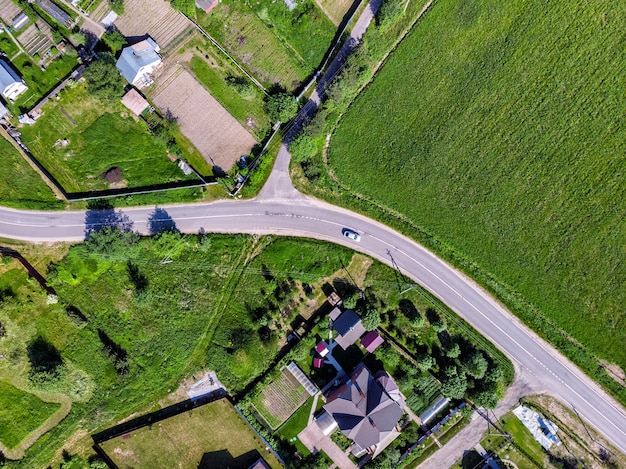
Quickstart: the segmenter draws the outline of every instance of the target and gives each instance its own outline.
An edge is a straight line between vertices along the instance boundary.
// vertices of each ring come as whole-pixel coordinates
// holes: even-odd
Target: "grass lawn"
[[[328,17],[322,12],[314,0],[306,0],[296,3],[297,7],[290,11],[284,2],[268,0],[247,2],[267,26],[280,37],[282,41],[290,47],[305,64],[314,69],[320,64],[333,39],[335,32],[335,27]]]
[[[535,440],[530,432],[514,414],[510,413],[509,415],[504,417],[507,421],[504,425],[505,429],[513,436],[514,443],[519,447],[538,465],[542,465],[544,460],[544,453],[540,444]]]
[[[242,95],[225,81],[227,76],[238,76],[232,69],[226,75],[225,71],[230,69],[225,61],[221,61],[220,68],[209,65],[204,58],[194,55],[189,63],[191,70],[195,76],[225,108],[231,114],[248,130],[248,119],[254,119],[253,133],[258,140],[262,139],[269,130],[270,124],[269,118],[264,109],[262,92],[253,84],[249,82],[250,88],[249,95]],[[214,56],[213,60],[220,60]]]
[[[282,466],[273,454],[265,450],[266,445],[226,399],[219,400],[130,433],[130,437],[121,436],[103,443],[102,447],[119,468],[133,468],[176,467],[182,469],[189,469],[219,467],[248,467],[262,456],[271,467],[277,469]]]
[[[27,85],[28,89],[24,94],[20,95],[13,105],[9,106],[15,115],[17,115],[24,111],[29,110],[46,94],[56,86],[60,80],[64,78],[77,64],[77,56],[72,48],[72,53],[63,54],[55,60],[43,71],[25,54],[21,54],[14,59],[12,63],[18,70],[20,75]]]
[[[30,433],[37,428],[60,407],[60,404],[54,403],[48,403],[43,401],[34,395],[20,390],[5,382],[0,381],[0,441],[8,447],[12,448],[16,446]]]
[[[626,159],[615,157],[626,153],[623,82],[620,71],[625,67],[620,32],[626,16],[626,5],[600,0],[585,8],[573,1],[549,4],[536,0],[507,2],[454,0],[435,3],[386,63],[372,84],[360,95],[342,119],[330,144],[329,161],[336,175],[347,187],[401,213],[425,230],[424,240],[449,256],[475,274],[517,309],[524,320],[566,349],[571,357],[578,358],[579,346],[626,369],[626,349],[623,345],[625,291],[626,199]],[[562,328],[573,337],[574,345],[552,332]],[[590,363],[585,369],[595,372],[598,364]]]
[[[308,426],[308,420],[313,403],[314,397],[312,396],[276,431],[276,434],[287,441],[293,441],[302,430]],[[305,455],[309,453],[308,449],[298,440],[295,440],[294,443],[298,451],[301,455]]]
[[[2,32],[0,35],[0,52],[6,54],[9,61],[19,50],[17,46],[14,41],[10,38],[6,32]]]
[[[110,184],[98,175],[112,167],[120,166],[125,183],[129,188],[188,179],[176,165],[168,159],[165,145],[153,137],[144,123],[128,116],[128,112],[119,102],[103,103],[88,95],[83,84],[62,92],[60,100],[47,103],[43,108],[44,113],[35,125],[24,127],[22,139],[40,161],[68,192],[76,192],[107,189]],[[54,144],[61,139],[67,139],[69,144],[65,146]]]
[[[57,200],[52,191],[45,183],[38,174],[24,159],[10,142],[0,136],[0,160],[3,168],[0,172],[0,201],[2,205],[21,208],[48,209],[55,207],[61,208],[63,204]]]
[[[301,81],[306,78],[315,65],[310,65],[300,60],[292,50],[284,45],[281,41],[250,8],[246,3],[239,0],[224,0],[208,14],[199,11],[197,21],[211,35],[260,81],[268,88],[276,81],[289,90],[296,88]]]

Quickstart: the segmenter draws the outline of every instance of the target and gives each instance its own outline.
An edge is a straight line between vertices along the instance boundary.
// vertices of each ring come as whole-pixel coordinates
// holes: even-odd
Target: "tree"
[[[295,116],[298,110],[298,103],[292,96],[285,92],[279,92],[266,97],[265,107],[272,122],[287,122]]]
[[[342,300],[345,308],[354,310],[356,308],[359,297],[358,296],[358,292],[354,291],[353,292],[345,295],[344,296]]]
[[[420,355],[416,358],[416,359],[418,366],[421,370],[426,371],[432,368],[435,364],[435,360],[431,355],[424,353]]]
[[[469,375],[477,379],[483,378],[487,370],[488,366],[488,362],[480,351],[476,350],[471,353],[464,361],[464,365],[466,370]]]
[[[195,0],[169,0],[173,8],[178,10],[190,17],[193,17],[195,13]]]
[[[297,162],[303,162],[309,160],[316,155],[317,151],[317,146],[315,140],[309,135],[305,133],[302,133],[295,138],[291,143],[289,148],[292,155],[292,159]]]
[[[384,28],[394,23],[403,13],[405,5],[409,0],[383,0],[377,14],[377,22],[380,27]]]
[[[381,318],[378,310],[374,308],[369,304],[362,318],[362,323],[364,327],[367,331],[371,331],[376,329],[381,323]]]
[[[115,65],[116,61],[114,56],[108,52],[100,53],[99,59],[88,66],[83,74],[84,77],[87,82],[88,91],[95,96],[103,100],[117,100],[121,98],[124,93],[124,85],[121,77]]]
[[[441,390],[444,396],[454,399],[459,399],[463,397],[467,388],[467,380],[464,372],[455,366],[450,366],[445,369],[441,380],[442,386]]]
[[[498,401],[498,396],[496,390],[491,388],[485,388],[474,392],[469,396],[476,406],[483,407],[490,409],[494,409],[497,405]]]
[[[125,37],[121,34],[119,30],[113,29],[105,33],[102,38],[104,42],[108,45],[114,55],[125,46],[126,42]]]
[[[489,369],[485,375],[485,381],[487,382],[494,383],[498,383],[502,381],[504,377],[501,368],[497,366],[494,366],[490,369]]]
[[[413,328],[419,329],[423,327],[425,323],[425,318],[418,312],[415,316],[410,319],[410,323]]]
[[[446,322],[443,318],[439,317],[437,317],[432,323],[432,327],[435,332],[440,333],[446,330],[447,326]]]
[[[445,350],[446,356],[453,359],[459,357],[461,351],[458,343],[454,342],[450,342],[446,347]]]

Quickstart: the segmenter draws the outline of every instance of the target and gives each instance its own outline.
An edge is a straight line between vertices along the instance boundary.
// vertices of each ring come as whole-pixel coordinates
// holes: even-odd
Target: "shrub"
[[[88,85],[88,89],[90,93],[99,98],[106,101],[120,99],[124,93],[124,85],[121,77],[115,65],[116,61],[114,56],[111,53],[105,52],[100,54],[99,59],[89,65],[86,69],[83,75]]]
[[[290,94],[283,92],[279,92],[266,97],[265,105],[266,110],[272,122],[287,122],[297,115],[298,107],[298,103]]]

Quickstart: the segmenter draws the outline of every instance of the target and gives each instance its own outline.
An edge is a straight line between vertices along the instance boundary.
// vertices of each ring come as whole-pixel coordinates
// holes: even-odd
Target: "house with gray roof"
[[[332,327],[337,334],[335,341],[345,350],[358,340],[366,331],[359,316],[352,310],[348,309],[336,317],[336,319],[332,320]]]
[[[121,55],[116,64],[116,66],[124,78],[131,84],[140,89],[153,83],[153,74],[158,67],[163,63],[159,52],[160,48],[152,38],[148,38],[134,45],[124,48]]]
[[[4,99],[13,102],[20,95],[25,92],[28,88],[25,83],[13,69],[9,63],[4,60],[0,60],[0,93]]]
[[[316,420],[324,434],[330,434],[337,426],[346,437],[354,442],[352,451],[355,456],[359,457],[366,453],[376,456],[399,435],[398,423],[404,412],[405,402],[395,382],[386,372],[382,371],[372,375],[365,365],[360,364],[352,373],[346,382],[341,385],[328,395],[324,411]]]
[[[218,0],[196,0],[195,3],[196,7],[201,9],[207,13],[208,13],[218,4]]]

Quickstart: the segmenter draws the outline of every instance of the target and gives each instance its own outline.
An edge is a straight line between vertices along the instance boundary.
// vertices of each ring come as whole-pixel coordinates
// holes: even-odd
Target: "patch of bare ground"
[[[240,156],[249,153],[256,142],[254,138],[193,76],[179,65],[175,64],[158,77],[151,95],[153,101],[164,113],[168,110],[176,117],[183,133],[200,152],[211,166],[220,168],[225,171],[229,170]]]
[[[602,366],[608,375],[622,386],[626,387],[626,374],[622,368],[615,364],[610,363],[605,360],[599,360]]]
[[[551,462],[558,463],[558,459],[570,461],[573,457],[585,465],[581,467],[596,468],[621,468],[626,467],[626,456],[614,448],[597,432],[591,427],[585,424],[577,414],[557,400],[549,395],[542,394],[526,397],[522,400],[524,404],[530,406],[539,413],[555,423],[559,429],[557,436],[561,439],[562,445],[552,447],[549,451]]]

